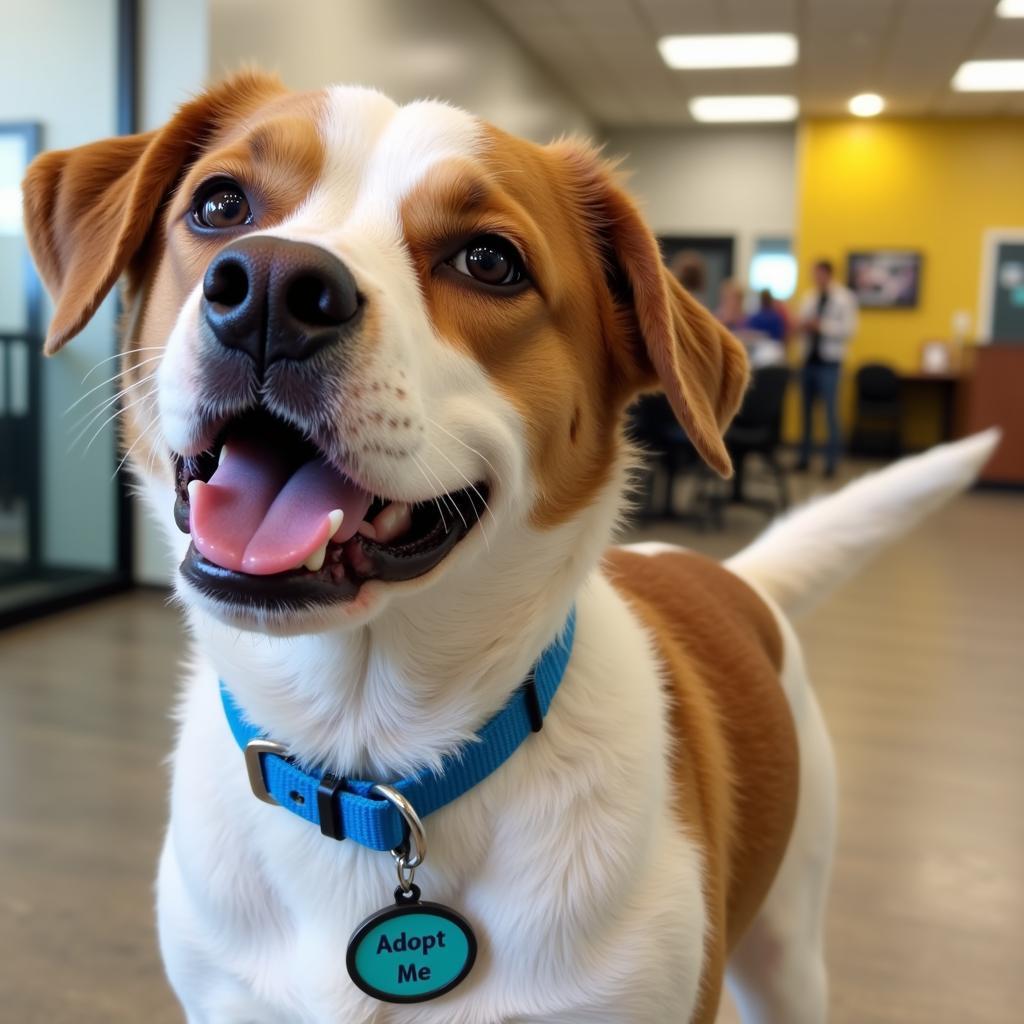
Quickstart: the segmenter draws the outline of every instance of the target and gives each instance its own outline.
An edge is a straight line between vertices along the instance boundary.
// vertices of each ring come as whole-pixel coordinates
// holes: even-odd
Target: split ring
[[[412,805],[401,793],[394,788],[385,784],[378,784],[373,786],[371,791],[387,800],[397,809],[404,821],[407,828],[407,841],[392,851],[396,859],[401,858],[400,879],[402,876],[402,868],[414,869],[423,863],[427,850],[426,838],[424,826]],[[407,848],[411,843],[411,851]]]

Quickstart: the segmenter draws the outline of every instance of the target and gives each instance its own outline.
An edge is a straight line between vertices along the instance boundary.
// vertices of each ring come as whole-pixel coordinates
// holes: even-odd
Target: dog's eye
[[[484,284],[492,286],[507,286],[516,284],[525,279],[525,270],[522,257],[513,243],[503,237],[491,234],[477,237],[447,262],[456,270]]]
[[[201,227],[211,229],[226,229],[241,226],[252,222],[252,213],[247,197],[239,185],[229,181],[220,181],[200,191],[197,195],[192,208],[193,220]]]

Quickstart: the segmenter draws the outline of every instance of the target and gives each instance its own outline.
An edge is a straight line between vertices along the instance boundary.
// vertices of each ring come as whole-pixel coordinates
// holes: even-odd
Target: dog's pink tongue
[[[373,498],[320,458],[294,469],[281,454],[248,438],[232,438],[227,445],[218,467],[208,483],[197,481],[190,486],[190,529],[196,549],[209,561],[225,568],[254,575],[269,575],[297,568],[330,539],[343,543],[355,534]],[[330,512],[340,509],[344,515],[340,528],[331,530]]]

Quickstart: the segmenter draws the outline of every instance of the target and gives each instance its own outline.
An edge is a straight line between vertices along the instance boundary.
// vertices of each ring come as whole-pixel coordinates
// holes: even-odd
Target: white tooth
[[[228,448],[227,444],[223,444],[218,455],[218,467],[220,466],[224,459],[227,452]]]
[[[329,531],[329,537],[333,537],[341,527],[345,515],[341,509],[336,509],[328,513]]]
[[[377,533],[377,540],[386,543],[408,530],[411,525],[411,510],[407,504],[395,502],[388,505],[376,516],[372,523]]]
[[[325,560],[327,548],[327,541],[322,546],[312,553],[303,563],[304,567],[313,572],[319,571],[322,567]]]
[[[194,479],[188,483],[187,488],[190,503],[194,502],[199,488],[205,485],[202,480]]]

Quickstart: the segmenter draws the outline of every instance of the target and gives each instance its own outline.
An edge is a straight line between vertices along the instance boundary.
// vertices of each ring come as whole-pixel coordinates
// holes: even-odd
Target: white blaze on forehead
[[[400,107],[379,92],[359,87],[336,86],[329,89],[321,131],[325,150],[325,164],[320,178],[309,197],[289,220],[290,226],[317,229],[326,234],[375,222],[378,229],[401,236],[400,211],[402,201],[438,163],[455,157],[472,155],[478,149],[482,135],[480,122],[466,112],[437,101],[421,101]]]
[[[412,342],[434,332],[405,240],[401,218],[402,202],[440,162],[473,154],[482,140],[482,124],[465,112],[439,102],[423,101],[400,107],[377,91],[359,87],[336,86],[328,89],[320,130],[325,152],[324,167],[308,198],[290,217],[266,233],[317,244],[338,255],[349,266],[375,310],[384,344],[377,346],[374,355],[380,372],[385,362],[395,367],[423,357],[423,346]]]

